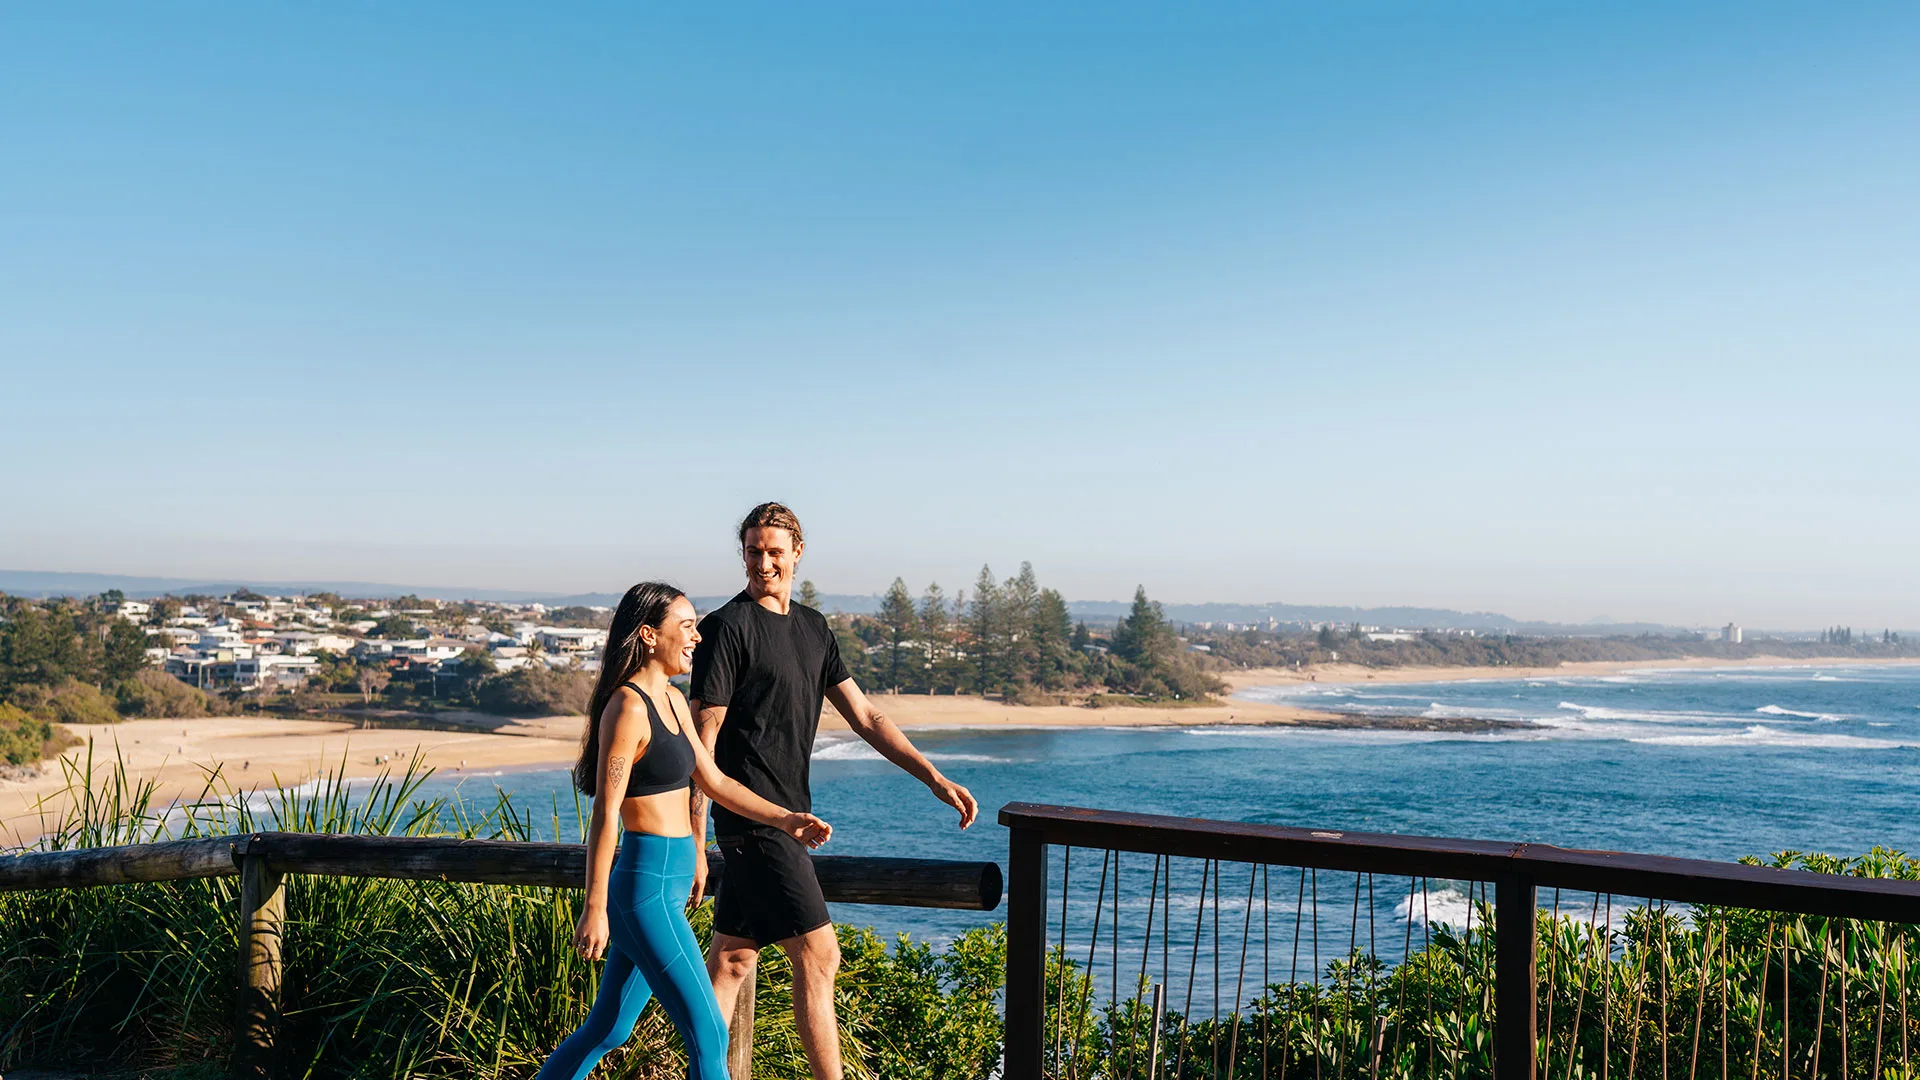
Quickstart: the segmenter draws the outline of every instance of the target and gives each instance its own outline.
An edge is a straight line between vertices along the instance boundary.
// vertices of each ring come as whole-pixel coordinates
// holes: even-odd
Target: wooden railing
[[[1116,858],[1112,904],[1116,983],[1118,971],[1120,901],[1117,852],[1162,856],[1154,865],[1156,883],[1171,879],[1173,859],[1207,860],[1209,867],[1227,863],[1303,868],[1302,875],[1323,870],[1491,885],[1493,926],[1478,928],[1492,940],[1493,1072],[1497,1080],[1534,1080],[1540,1060],[1556,1046],[1551,1032],[1542,1044],[1535,1011],[1539,992],[1536,941],[1540,889],[1588,893],[1887,924],[1920,924],[1920,881],[1849,876],[1650,855],[1568,849],[1546,845],[1304,829],[1012,802],[1000,811],[999,822],[1010,829],[1007,982],[1005,997],[1005,1080],[1034,1080],[1068,1071],[1056,1059],[1054,1074],[1046,1070],[1048,989],[1049,848],[1094,849]],[[1100,944],[1100,906],[1107,894],[1104,861],[1090,942]],[[1905,1053],[1906,952],[1901,952],[1901,1051]],[[1840,1004],[1840,1069],[1846,1070],[1846,1002]],[[1249,877],[1247,926],[1253,927],[1254,895]],[[1838,924],[1844,963],[1848,928]],[[1380,1048],[1373,1047],[1374,1076],[1379,1076]],[[1060,925],[1063,945],[1066,921],[1063,895]],[[1816,1072],[1820,1061],[1817,1042],[1811,1058]],[[1783,1042],[1779,1053],[1784,1069],[1789,1051]],[[1884,1013],[1887,1000],[1884,975],[1880,1001]],[[1157,995],[1153,1039],[1159,1039]],[[1823,959],[1821,1001],[1827,1002]],[[1162,1076],[1154,1063],[1145,1076]]]
[[[282,978],[281,948],[285,908],[285,876],[291,874],[579,888],[586,878],[586,850],[581,844],[269,832],[240,835],[0,856],[0,890],[45,890],[238,876],[241,880],[238,926],[242,967],[233,1074],[262,1078],[272,1074]],[[896,858],[811,856],[824,896],[828,902],[977,910],[997,908],[1002,894],[1001,870],[995,863]],[[752,1037],[753,993],[749,983],[731,1026],[729,1059],[737,1077],[745,1078]],[[724,860],[709,850],[710,880],[718,884]]]

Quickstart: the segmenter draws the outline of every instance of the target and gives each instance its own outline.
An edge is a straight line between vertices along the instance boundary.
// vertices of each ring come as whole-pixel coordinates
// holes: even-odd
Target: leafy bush
[[[599,965],[582,961],[570,945],[582,895],[576,890],[292,875],[287,880],[282,1051],[288,1074],[315,1077],[530,1077],[551,1050],[584,1019],[597,986]],[[231,1046],[238,960],[235,931],[236,877],[170,883],[0,894],[0,1071],[26,1063],[152,1070],[217,1064]],[[998,1059],[1000,1038],[995,998],[1004,965],[1004,932],[997,926],[971,932],[942,953],[904,939],[889,951],[870,930],[843,929],[839,1000],[850,1078],[986,1077]],[[68,849],[147,840],[159,835],[225,835],[260,828],[394,835],[434,835],[452,816],[447,805],[415,798],[423,770],[347,788],[332,776],[301,794],[283,790],[259,813],[213,782],[183,815],[152,806],[152,784],[131,782],[120,768],[97,777],[78,767],[69,776],[76,811],[39,846]],[[754,1075],[798,1080],[809,1075],[791,1019],[791,970],[776,949],[759,966]],[[631,1080],[686,1076],[680,1041],[659,1007],[650,1007],[626,1047],[609,1055],[596,1075]],[[479,820],[463,820],[455,835],[526,839],[528,827],[504,805]],[[692,916],[696,937],[708,939],[711,904]]]
[[[78,740],[63,727],[8,703],[0,702],[0,762],[16,765],[30,764],[54,755],[69,746],[76,745]]]
[[[17,686],[10,695],[11,702],[47,722],[66,724],[110,724],[119,722],[121,717],[103,693],[92,685],[69,679],[53,688],[37,685]]]
[[[476,706],[483,711],[506,715],[584,715],[590,705],[593,688],[593,678],[584,672],[555,670],[540,664],[530,664],[513,671],[483,680],[475,690]]]
[[[118,713],[127,718],[187,718],[220,715],[231,710],[227,703],[156,669],[147,668],[119,684],[115,690]]]

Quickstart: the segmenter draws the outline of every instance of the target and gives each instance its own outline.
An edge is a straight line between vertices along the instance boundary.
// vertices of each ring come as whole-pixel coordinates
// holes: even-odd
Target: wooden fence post
[[[1006,1080],[1039,1080],[1042,1076],[1045,1016],[1047,844],[1037,829],[1011,828],[1007,921],[1007,983],[1005,991],[1004,1052],[1001,1075]]]
[[[1537,980],[1536,943],[1537,898],[1535,880],[1529,876],[1511,875],[1501,877],[1496,883],[1494,943],[1495,947],[1495,1000],[1494,1065],[1496,1080],[1536,1080],[1537,1035],[1536,1016]]]
[[[727,1065],[731,1080],[751,1080],[753,1059],[753,1034],[757,992],[758,967],[754,974],[745,980],[737,995],[734,1012],[729,1024],[729,1044],[727,1054]]]
[[[235,846],[241,862],[241,897],[239,931],[240,982],[233,1075],[244,1080],[264,1080],[276,1073],[276,1041],[280,1018],[280,997],[283,973],[282,932],[286,902],[283,876],[269,867],[262,836],[244,838]]]

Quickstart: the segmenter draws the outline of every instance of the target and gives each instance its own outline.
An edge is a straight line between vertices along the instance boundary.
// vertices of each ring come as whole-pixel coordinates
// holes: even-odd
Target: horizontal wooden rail
[[[1920,881],[1854,877],[1667,856],[1560,848],[1552,845],[1408,836],[1216,821],[1012,802],[1000,810],[999,823],[1016,830],[1031,830],[1043,843],[1156,854],[1399,875],[1487,881],[1525,877],[1538,886],[1839,918],[1920,923]]]
[[[259,832],[239,835],[0,856],[0,891],[60,889],[240,876],[240,985],[232,1075],[245,1080],[265,1080],[279,1073],[277,1052],[287,874],[575,888],[584,886],[587,859],[585,845],[453,838]],[[1002,900],[1002,873],[996,863],[899,858],[811,856],[823,896],[828,902],[992,911]],[[730,1061],[752,1044],[753,987],[750,980],[730,1031]],[[718,884],[725,862],[717,852],[706,852],[712,881]]]
[[[0,891],[85,887],[237,875],[245,858],[258,856],[273,873],[575,888],[584,885],[586,858],[584,845],[471,839],[262,832],[235,836],[0,856]],[[813,866],[828,902],[992,911],[1002,899],[1002,874],[996,863],[846,856],[813,856]],[[716,883],[724,862],[718,853],[706,853]]]
[[[1544,887],[1823,917],[1920,924],[1920,881],[1866,878],[1653,855],[1569,849],[1549,845],[1295,828],[1012,802],[1000,810],[999,822],[1010,829],[1004,1080],[1041,1080],[1045,1076],[1048,849],[1053,846],[1401,876],[1489,882],[1494,885],[1493,1080],[1538,1080],[1537,947],[1538,888]]]

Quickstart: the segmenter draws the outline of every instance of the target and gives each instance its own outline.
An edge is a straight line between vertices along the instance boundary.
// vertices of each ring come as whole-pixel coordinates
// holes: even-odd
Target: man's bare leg
[[[714,933],[708,955],[708,970],[721,1015],[730,1020],[735,1015],[739,992],[755,975],[759,949],[756,943],[750,939]]]
[[[778,943],[791,961],[794,973],[794,1007],[796,1024],[814,1080],[843,1080],[839,1036],[834,1001],[834,987],[840,960],[840,952],[834,927],[830,924]]]

